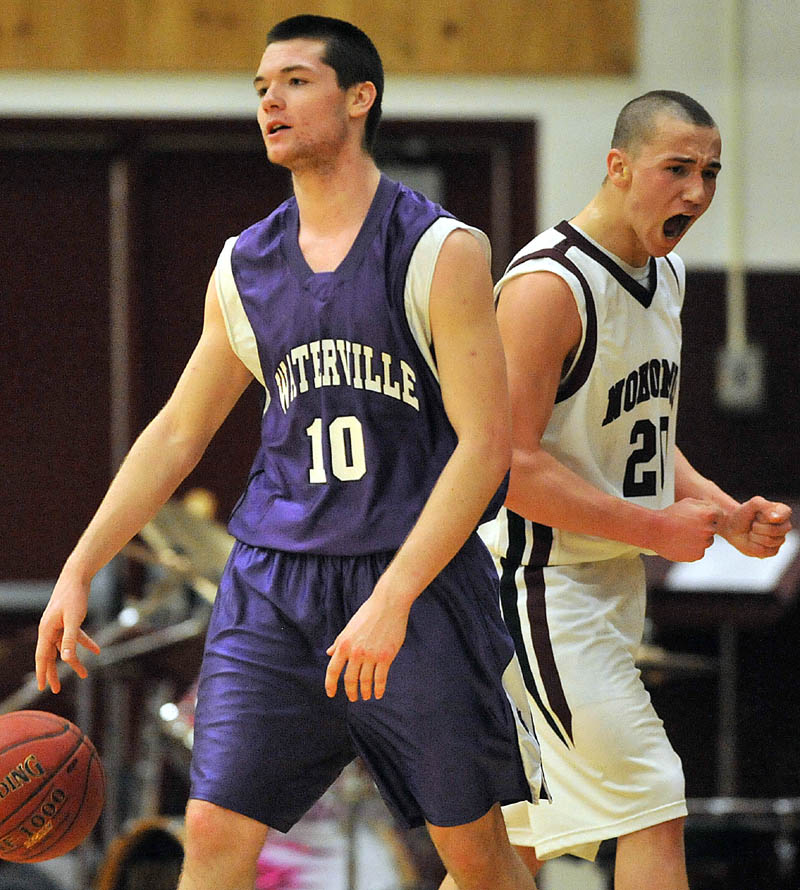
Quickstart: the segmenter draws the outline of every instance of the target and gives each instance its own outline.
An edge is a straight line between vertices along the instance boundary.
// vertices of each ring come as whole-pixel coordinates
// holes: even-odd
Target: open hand
[[[409,611],[374,591],[355,613],[327,650],[331,658],[326,672],[325,683],[326,694],[330,697],[335,697],[340,676],[344,670],[343,678],[345,692],[349,701],[367,700],[374,696],[379,699],[383,696],[386,688],[389,669],[405,638]]]
[[[35,656],[37,684],[41,692],[49,685],[53,693],[59,693],[61,686],[57,666],[58,655],[83,679],[89,674],[78,656],[78,645],[96,654],[100,653],[100,647],[81,627],[86,615],[88,603],[89,586],[70,579],[63,571],[40,620]]]

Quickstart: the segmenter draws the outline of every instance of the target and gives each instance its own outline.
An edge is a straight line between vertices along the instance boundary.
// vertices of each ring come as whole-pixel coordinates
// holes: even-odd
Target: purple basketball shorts
[[[392,556],[391,552],[354,557],[324,556],[270,551],[236,543],[226,568],[213,609],[200,676],[194,735],[191,796],[234,810],[284,832],[312,806],[349,762],[360,755],[392,814],[405,828],[428,822],[445,827],[477,820],[494,804],[530,799],[530,789],[524,774],[512,711],[500,679],[514,649],[499,612],[496,571],[482,543],[474,536],[411,608],[406,639],[389,671],[387,691],[382,699],[348,703],[341,682],[336,696],[330,700],[323,689],[328,647],[371,590]]]

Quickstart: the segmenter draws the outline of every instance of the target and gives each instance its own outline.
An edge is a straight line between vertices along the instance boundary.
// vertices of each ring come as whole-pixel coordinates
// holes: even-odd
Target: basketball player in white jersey
[[[506,505],[484,535],[498,560],[504,616],[517,646],[531,701],[552,803],[533,808],[524,803],[503,808],[510,836],[535,874],[544,860],[569,853],[593,861],[602,840],[616,837],[615,890],[685,890],[688,886],[683,843],[686,808],[682,768],[643,685],[634,658],[642,636],[645,610],[645,581],[640,553],[651,552],[679,562],[699,559],[718,533],[745,554],[767,558],[778,551],[790,526],[790,508],[757,496],[741,504],[692,468],[675,443],[681,336],[680,315],[685,279],[684,263],[671,251],[711,203],[720,166],[721,139],[713,119],[696,101],[680,93],[656,91],[630,101],[620,114],[607,161],[607,177],[591,203],[573,219],[541,233],[516,256],[495,290],[498,318],[506,350],[512,403],[513,459]]]

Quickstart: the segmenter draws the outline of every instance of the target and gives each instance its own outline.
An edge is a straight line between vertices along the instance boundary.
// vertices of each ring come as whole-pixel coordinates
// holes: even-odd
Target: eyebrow
[[[313,71],[312,67],[304,64],[295,64],[280,69],[280,74],[288,74],[297,71]],[[265,82],[266,78],[262,75],[258,75],[253,79],[253,84],[256,85]]]
[[[666,160],[669,162],[694,165],[697,161],[693,158],[687,157],[671,157]],[[719,161],[710,161],[706,166],[718,170],[719,170],[723,167]]]

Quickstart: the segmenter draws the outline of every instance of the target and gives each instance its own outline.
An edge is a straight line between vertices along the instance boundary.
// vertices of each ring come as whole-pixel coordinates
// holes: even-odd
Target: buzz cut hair
[[[382,112],[382,99],[384,88],[384,71],[380,56],[371,39],[359,27],[340,19],[317,15],[303,14],[288,18],[274,25],[267,34],[266,44],[297,39],[321,40],[326,46],[321,60],[335,71],[338,85],[343,91],[358,83],[372,82],[376,89],[376,98],[366,117],[364,136],[364,149],[372,156]]]
[[[631,100],[622,108],[617,118],[610,147],[633,153],[641,145],[646,144],[653,134],[655,118],[660,114],[667,114],[699,127],[716,128],[717,124],[705,108],[697,101],[684,93],[670,90],[653,90]]]

